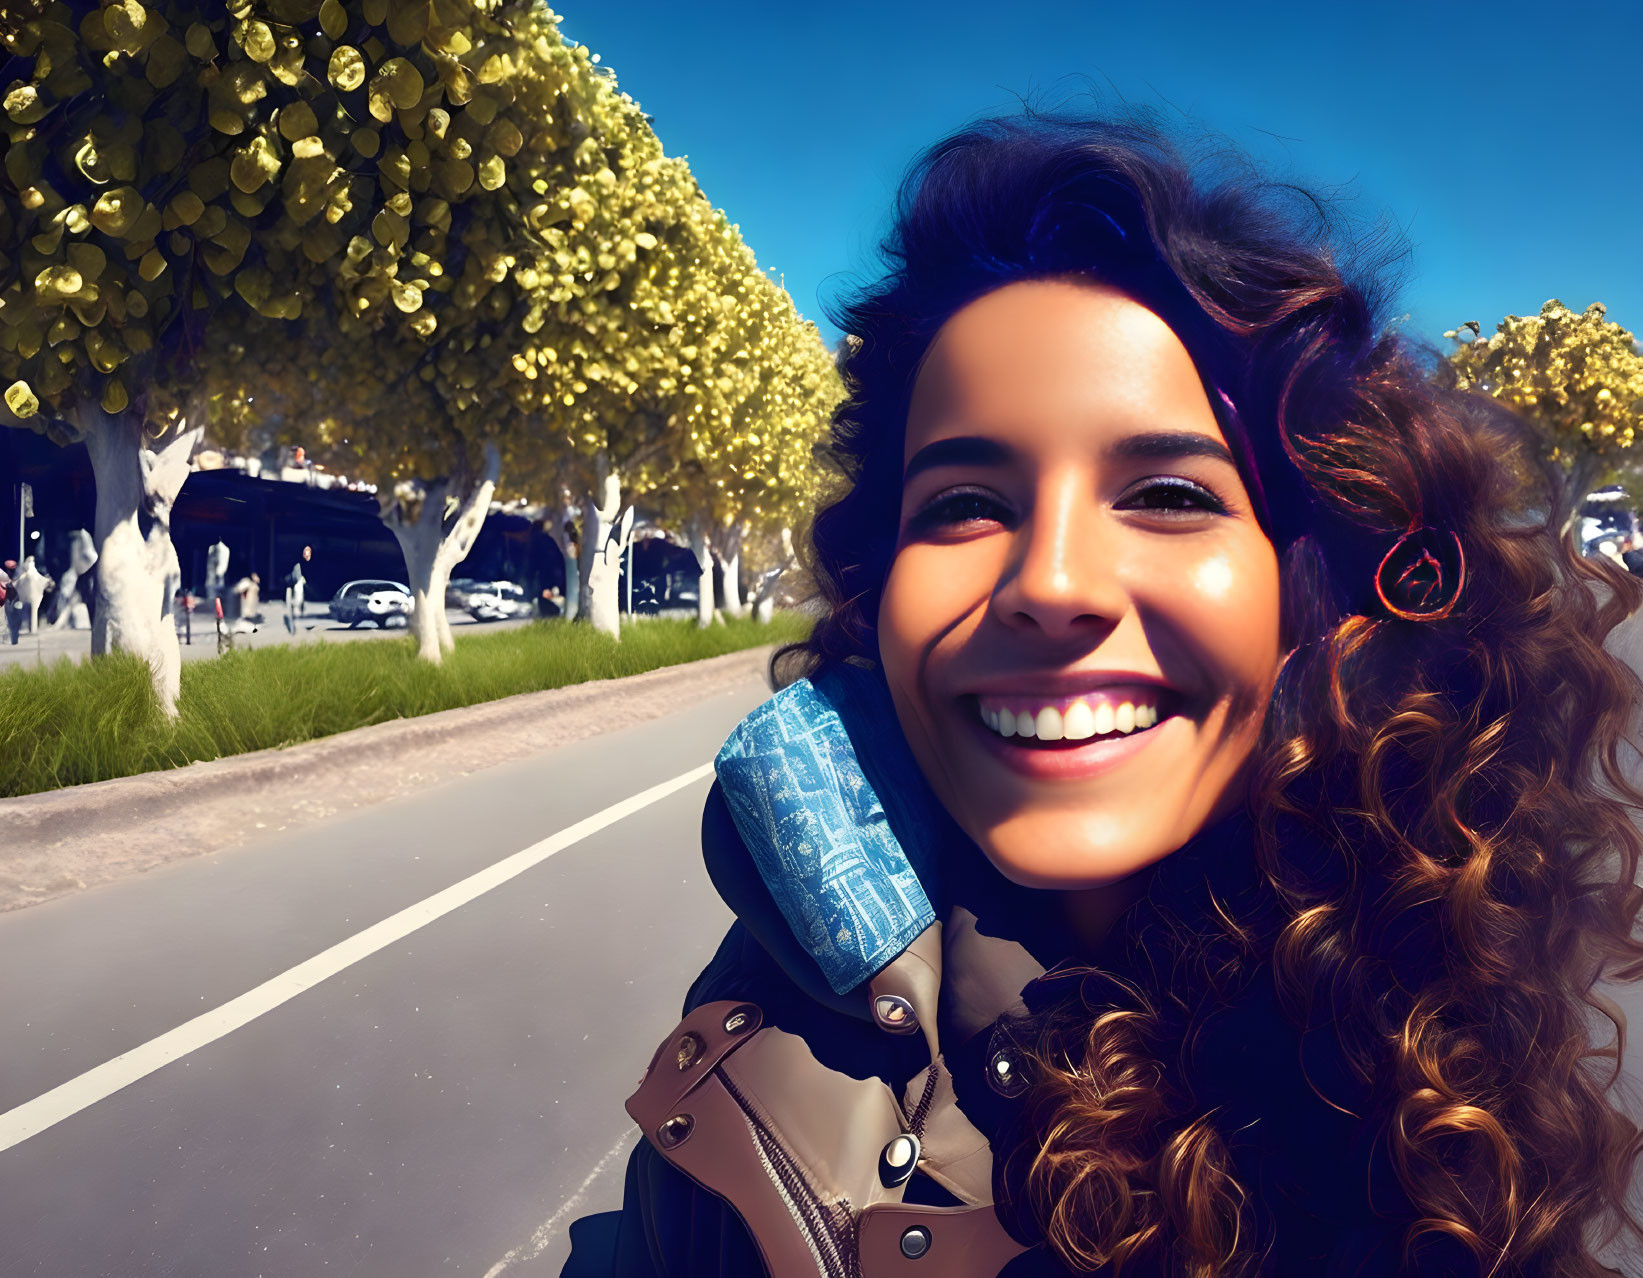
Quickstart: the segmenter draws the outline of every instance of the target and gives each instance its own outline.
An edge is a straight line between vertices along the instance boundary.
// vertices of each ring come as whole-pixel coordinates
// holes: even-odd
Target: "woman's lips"
[[[1149,689],[1141,696],[1114,689],[1110,695],[1050,700],[967,696],[969,729],[980,736],[985,749],[1019,775],[1042,780],[1079,779],[1114,770],[1158,740],[1179,718],[1179,698],[1161,689]],[[1007,733],[1004,719],[1015,714],[1019,730]],[[1020,709],[1012,708],[1015,701],[1024,702]]]

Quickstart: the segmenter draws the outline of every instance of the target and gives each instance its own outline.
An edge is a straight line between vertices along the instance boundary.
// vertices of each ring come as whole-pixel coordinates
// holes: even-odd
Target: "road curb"
[[[183,857],[232,847],[264,828],[287,828],[397,796],[455,776],[659,717],[733,688],[765,673],[772,649],[766,645],[618,679],[597,680],[355,729],[311,742],[0,801],[0,910],[17,908]]]

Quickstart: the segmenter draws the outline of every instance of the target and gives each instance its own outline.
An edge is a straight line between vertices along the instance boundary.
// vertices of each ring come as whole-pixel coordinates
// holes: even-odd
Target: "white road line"
[[[548,1219],[534,1231],[528,1242],[511,1250],[487,1271],[483,1278],[498,1278],[513,1264],[532,1261],[542,1254],[558,1234],[567,1217],[580,1210],[593,1186],[603,1177],[612,1163],[627,1154],[636,1142],[638,1130],[631,1130],[602,1157],[582,1183]]]
[[[556,833],[379,922],[218,1007],[55,1088],[0,1115],[0,1153],[227,1034],[584,839],[712,774],[712,764],[705,764],[615,804]]]

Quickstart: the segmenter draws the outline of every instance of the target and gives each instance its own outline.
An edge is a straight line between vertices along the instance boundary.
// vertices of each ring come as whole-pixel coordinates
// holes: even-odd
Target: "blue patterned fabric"
[[[735,825],[794,935],[813,954],[835,993],[855,990],[897,955],[936,918],[929,894],[937,884],[936,843],[947,819],[906,744],[880,673],[843,665],[792,684],[758,707],[734,730],[714,762]]]

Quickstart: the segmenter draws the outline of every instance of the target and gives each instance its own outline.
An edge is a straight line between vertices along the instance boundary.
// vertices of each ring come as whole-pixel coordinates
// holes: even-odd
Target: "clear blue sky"
[[[1176,111],[1228,136],[1266,165],[1317,188],[1349,187],[1357,216],[1388,215],[1414,247],[1400,308],[1413,332],[1432,339],[1469,318],[1491,327],[1505,314],[1532,312],[1553,295],[1578,311],[1594,300],[1635,333],[1643,320],[1643,0],[1410,4],[1188,0],[1157,4],[1103,0],[889,0],[810,3],[776,0],[558,0],[565,35],[590,47],[651,116],[668,153],[686,155],[707,196],[737,221],[763,267],[781,273],[801,312],[835,342],[820,303],[870,265],[899,178],[920,149],[974,118],[1016,109],[1022,96],[1050,106],[1094,83],[1103,95]]]

